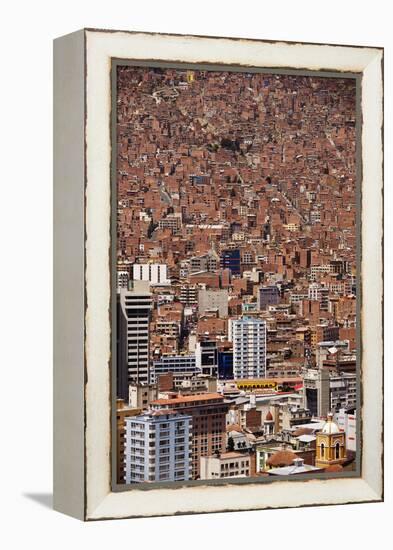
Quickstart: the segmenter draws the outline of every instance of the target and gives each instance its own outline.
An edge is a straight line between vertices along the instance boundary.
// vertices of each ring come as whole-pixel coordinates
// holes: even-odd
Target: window
[[[340,458],[340,445],[338,441],[335,446],[335,458],[338,459]]]
[[[321,443],[320,450],[320,456],[321,458],[325,458],[325,447],[324,443]]]

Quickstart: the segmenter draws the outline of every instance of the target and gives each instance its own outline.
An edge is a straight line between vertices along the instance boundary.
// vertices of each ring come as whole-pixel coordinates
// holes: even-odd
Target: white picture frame
[[[383,338],[382,315],[383,289],[383,48],[312,44],[85,29],[55,40],[54,48],[54,152],[55,222],[54,245],[55,300],[54,361],[54,509],[83,520],[92,520],[225,511],[381,501],[383,497]],[[208,63],[223,65],[313,71],[351,72],[361,74],[362,159],[361,200],[361,331],[362,343],[361,366],[361,469],[359,477],[280,481],[257,483],[253,480],[243,484],[203,485],[119,491],[112,491],[111,448],[111,231],[111,59],[148,60],[195,64]]]

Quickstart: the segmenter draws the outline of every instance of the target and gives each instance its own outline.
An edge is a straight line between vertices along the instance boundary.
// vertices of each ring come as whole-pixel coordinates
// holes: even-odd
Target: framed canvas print
[[[383,48],[281,42],[84,29],[54,41],[54,256],[55,260],[54,367],[54,509],[85,520],[381,501],[383,497],[383,342],[382,319],[383,281],[382,251],[383,165]]]

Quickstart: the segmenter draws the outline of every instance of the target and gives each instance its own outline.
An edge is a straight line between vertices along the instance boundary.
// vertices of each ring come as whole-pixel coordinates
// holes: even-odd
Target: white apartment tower
[[[246,317],[232,321],[231,325],[233,345],[233,371],[235,379],[258,378],[263,378],[266,374],[266,322],[261,319]]]
[[[117,389],[118,397],[128,401],[128,387],[130,383],[149,384],[149,336],[150,314],[152,307],[152,298],[148,281],[134,281],[130,286],[130,290],[121,288],[118,295],[117,338]]]
[[[186,481],[192,479],[192,463],[191,459],[192,441],[192,416],[181,414],[166,410],[157,410],[138,416],[125,418],[125,482],[129,484],[145,482],[174,481]]]

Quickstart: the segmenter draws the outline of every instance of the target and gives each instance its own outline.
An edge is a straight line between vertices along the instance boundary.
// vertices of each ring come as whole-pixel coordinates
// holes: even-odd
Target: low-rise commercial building
[[[235,477],[249,477],[251,466],[249,454],[233,451],[222,453],[216,456],[201,456],[201,479],[217,479]]]
[[[151,370],[151,383],[155,383],[160,375],[168,373],[172,373],[174,382],[175,384],[185,379],[191,378],[202,371],[196,366],[196,358],[195,354],[180,354],[178,355],[163,355],[158,361],[154,361]]]

